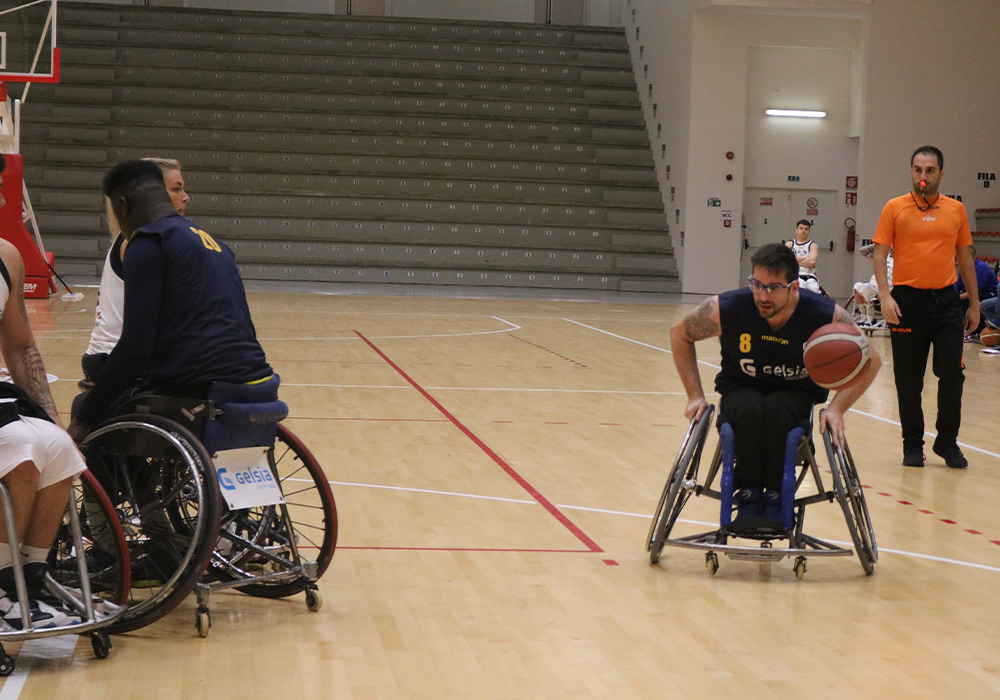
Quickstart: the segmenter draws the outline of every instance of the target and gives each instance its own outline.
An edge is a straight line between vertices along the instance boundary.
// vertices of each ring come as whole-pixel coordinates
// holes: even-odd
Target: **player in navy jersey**
[[[688,396],[685,417],[696,420],[707,407],[697,363],[695,342],[720,336],[722,363],[714,386],[720,394],[720,413],[732,426],[735,437],[736,466],[734,499],[739,505],[738,517],[759,516],[780,520],[780,492],[787,434],[808,420],[813,404],[826,401],[828,392],[810,380],[803,361],[803,344],[816,329],[831,322],[854,323],[849,314],[828,298],[800,288],[798,260],[790,249],[779,243],[763,245],[752,257],[753,270],[748,287],[710,297],[671,328],[671,344],[675,364]],[[873,347],[870,367],[856,383],[836,393],[819,422],[821,433],[830,430],[833,441],[839,445],[844,436],[844,412],[863,394],[879,370],[882,361]]]
[[[112,405],[124,392],[138,385],[174,395],[205,398],[212,382],[253,383],[268,379],[273,373],[257,340],[233,252],[192,221],[178,214],[165,187],[162,171],[154,162],[126,161],[116,165],[106,174],[103,191],[128,242],[123,262],[125,296],[122,333],[68,431],[79,441],[93,425],[108,417]]]

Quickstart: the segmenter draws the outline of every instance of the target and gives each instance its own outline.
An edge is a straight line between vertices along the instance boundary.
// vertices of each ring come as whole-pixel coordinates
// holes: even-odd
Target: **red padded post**
[[[23,259],[25,270],[24,295],[28,298],[48,298],[52,275],[34,239],[22,220],[23,184],[23,156],[19,154],[5,154],[6,168],[2,175],[3,182],[0,191],[6,203],[0,210],[0,236],[14,244]]]

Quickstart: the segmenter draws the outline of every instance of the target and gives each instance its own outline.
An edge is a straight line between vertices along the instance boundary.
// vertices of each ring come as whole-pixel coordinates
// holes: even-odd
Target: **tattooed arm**
[[[688,402],[684,415],[690,420],[699,418],[707,406],[698,369],[695,342],[720,335],[721,331],[717,295],[706,300],[694,310],[688,313],[673,326],[670,332],[671,346],[674,362],[688,397]]]
[[[0,257],[7,268],[11,279],[11,288],[0,321],[0,349],[14,383],[22,389],[50,415],[57,425],[63,426],[48,386],[46,371],[29,323],[24,297],[24,282],[25,274],[23,262],[16,248],[5,240],[0,239]]]
[[[869,345],[871,361],[865,373],[851,385],[841,390],[837,390],[834,396],[822,414],[819,423],[821,433],[830,430],[832,442],[838,445],[842,444],[844,439],[844,424],[843,415],[867,389],[873,381],[881,366],[881,359],[874,346]],[[832,322],[837,323],[843,323],[855,326],[852,316],[846,310],[835,306]]]

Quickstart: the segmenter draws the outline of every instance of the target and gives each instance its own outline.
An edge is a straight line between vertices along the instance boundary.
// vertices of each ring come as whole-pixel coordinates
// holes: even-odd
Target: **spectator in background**
[[[997,297],[998,279],[990,266],[982,260],[974,258],[975,272],[979,298],[981,305],[984,301]],[[955,288],[959,293],[965,309],[969,308],[969,295],[963,279],[959,277],[955,284]],[[979,325],[974,331],[965,337],[965,342],[978,342],[978,336],[985,325],[985,313],[982,313]],[[976,251],[973,245],[971,249],[974,257]],[[990,308],[995,309],[995,305]]]
[[[818,258],[818,246],[809,238],[811,230],[811,221],[802,218],[796,225],[796,235],[794,239],[788,241],[784,244],[792,250],[799,264],[799,278],[801,287],[817,293],[822,293],[817,279],[815,275],[815,268]]]

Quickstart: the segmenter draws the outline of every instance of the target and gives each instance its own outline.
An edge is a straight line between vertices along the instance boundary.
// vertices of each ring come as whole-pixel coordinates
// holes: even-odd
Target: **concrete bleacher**
[[[296,15],[72,3],[60,5],[61,84],[33,86],[23,112],[21,145],[26,161],[26,179],[47,248],[55,253],[60,274],[96,278],[109,242],[100,194],[100,180],[109,165],[122,159],[155,155],[180,159],[190,195],[189,215],[235,250],[245,279],[330,282],[372,282],[664,292],[680,290],[672,247],[624,35],[620,29]]]

